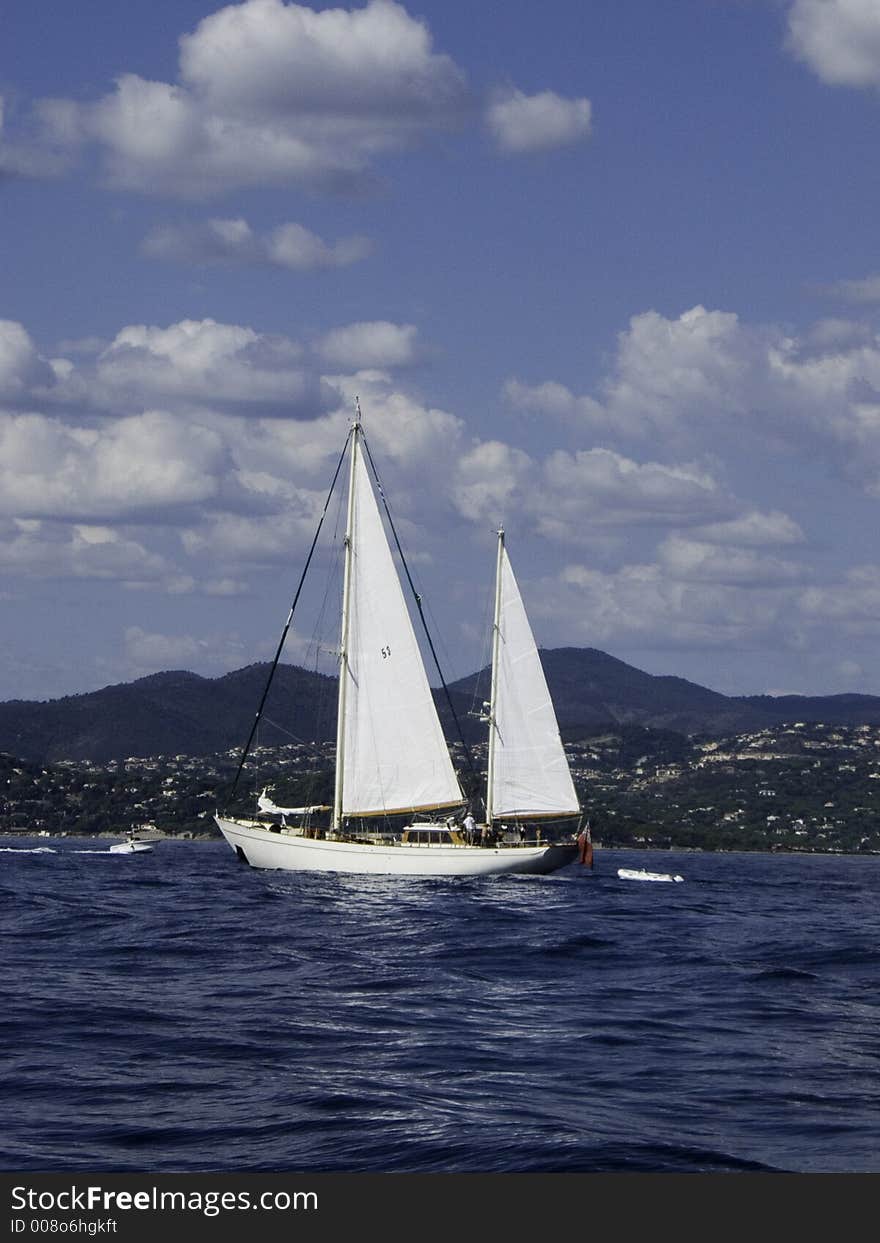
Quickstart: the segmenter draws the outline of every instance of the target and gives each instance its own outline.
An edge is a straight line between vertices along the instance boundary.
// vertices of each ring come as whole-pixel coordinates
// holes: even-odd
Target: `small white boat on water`
[[[648,871],[644,869],[632,869],[620,868],[617,872],[618,878],[625,880],[633,880],[655,882],[683,882],[684,878],[680,875]]]
[[[153,851],[153,846],[150,842],[143,840],[137,836],[136,830],[132,830],[126,839],[109,847],[109,853],[122,854],[129,854]]]

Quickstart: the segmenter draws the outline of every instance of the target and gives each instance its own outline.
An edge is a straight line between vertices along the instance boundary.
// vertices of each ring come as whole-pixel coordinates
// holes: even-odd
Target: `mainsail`
[[[357,426],[352,444],[351,497],[349,508],[349,578],[347,594],[348,616],[343,628],[342,689],[343,723],[340,730],[342,771],[340,815],[351,816],[407,811],[459,804],[464,801],[435,707],[397,573],[360,446]]]
[[[502,816],[545,816],[577,814],[580,810],[538,651],[504,544],[503,532],[499,532],[499,546],[496,615],[493,656],[493,693],[490,724],[490,779],[488,797],[490,819]]]

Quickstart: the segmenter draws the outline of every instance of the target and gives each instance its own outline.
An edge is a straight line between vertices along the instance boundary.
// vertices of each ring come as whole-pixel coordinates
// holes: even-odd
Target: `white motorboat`
[[[655,872],[642,869],[631,869],[621,868],[616,872],[619,878],[625,880],[631,880],[655,882],[683,882],[684,878],[680,875]]]
[[[153,851],[153,845],[146,841],[140,840],[132,831],[125,840],[114,844],[109,847],[109,852],[117,854],[129,854]]]

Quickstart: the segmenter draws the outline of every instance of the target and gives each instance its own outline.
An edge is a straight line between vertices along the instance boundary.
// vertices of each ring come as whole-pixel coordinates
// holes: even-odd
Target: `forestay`
[[[537,648],[507,553],[502,542],[499,561],[500,592],[494,701],[492,710],[494,739],[493,783],[490,795],[492,816],[576,814],[580,809],[559,733],[558,725]]]
[[[347,651],[342,673],[345,678],[344,766],[342,782],[342,814],[348,816],[421,809],[462,803],[463,797],[446,744],[365,463],[356,446],[352,477],[351,570]]]

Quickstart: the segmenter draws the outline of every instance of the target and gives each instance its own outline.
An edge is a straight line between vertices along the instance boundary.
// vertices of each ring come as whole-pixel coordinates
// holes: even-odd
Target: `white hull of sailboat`
[[[401,843],[378,844],[310,838],[292,834],[272,832],[260,823],[215,816],[216,822],[228,844],[255,868],[364,874],[428,876],[483,876],[507,874],[547,874],[576,861],[578,850],[576,843],[563,843],[529,846],[508,846],[428,845]]]

